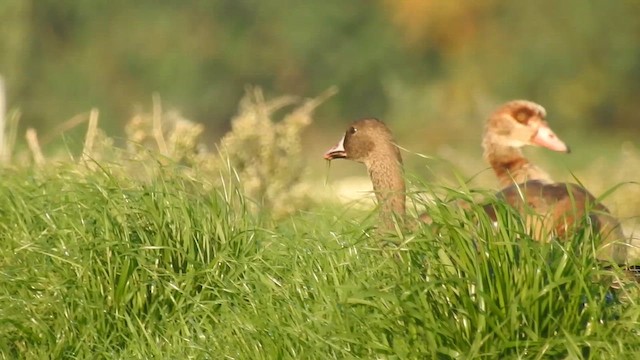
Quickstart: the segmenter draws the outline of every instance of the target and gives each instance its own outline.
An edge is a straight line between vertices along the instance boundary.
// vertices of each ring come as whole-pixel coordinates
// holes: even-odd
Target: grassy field
[[[571,244],[540,246],[525,235],[519,219],[504,211],[502,230],[496,232],[479,210],[466,215],[442,203],[427,205],[435,223],[406,234],[380,235],[371,229],[376,217],[331,206],[298,213],[276,222],[260,212],[252,212],[235,179],[225,179],[224,185],[210,190],[170,166],[158,168],[153,180],[136,183],[105,168],[89,171],[79,166],[59,165],[43,170],[4,170],[0,193],[1,268],[0,277],[0,352],[4,358],[325,358],[635,358],[640,354],[639,315],[635,285],[613,293],[594,263],[591,249],[594,237],[587,232],[578,233]]]
[[[182,359],[367,358],[411,359],[422,358],[551,358],[634,359],[640,357],[640,297],[636,283],[612,291],[610,283],[621,276],[620,270],[603,270],[595,263],[593,247],[599,240],[585,228],[566,243],[539,244],[527,235],[520,219],[500,204],[500,226],[496,229],[478,207],[466,212],[450,204],[457,199],[468,199],[478,194],[414,181],[411,199],[416,208],[427,209],[434,222],[411,231],[383,234],[375,231],[376,212],[313,197],[302,174],[300,136],[317,102],[305,102],[275,125],[268,116],[288,101],[265,102],[258,95],[243,104],[229,134],[222,139],[218,153],[201,154],[195,150],[200,127],[176,118],[164,137],[153,132],[158,116],[135,118],[126,130],[133,146],[117,150],[95,127],[97,113],[93,113],[83,158],[30,163],[3,167],[0,177],[0,358]]]

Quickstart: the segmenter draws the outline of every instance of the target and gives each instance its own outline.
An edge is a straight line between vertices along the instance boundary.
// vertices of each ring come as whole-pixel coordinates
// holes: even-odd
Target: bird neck
[[[398,156],[386,155],[377,157],[366,164],[369,172],[375,194],[380,207],[380,215],[384,227],[389,228],[393,228],[394,221],[393,220],[394,216],[401,220],[405,217],[405,184],[403,176],[402,161],[398,153]]]
[[[537,180],[546,183],[552,182],[551,177],[544,171],[532,164],[523,154],[520,148],[502,145],[492,142],[490,136],[485,136],[483,143],[484,152],[483,156],[492,168],[498,179],[501,187],[506,187],[514,183],[519,184],[531,180]]]

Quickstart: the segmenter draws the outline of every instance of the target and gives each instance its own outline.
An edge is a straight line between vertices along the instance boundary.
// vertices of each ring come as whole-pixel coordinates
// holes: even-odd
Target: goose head
[[[396,145],[390,130],[382,121],[372,118],[358,120],[349,125],[345,133],[338,143],[324,154],[324,159],[329,160],[342,158],[351,160],[365,164],[368,168],[372,166],[379,160],[387,159],[391,158],[399,163],[402,163],[400,152]]]
[[[485,139],[484,144],[485,148],[490,144],[497,146],[513,148],[520,148],[529,145],[544,147],[554,151],[560,152],[569,153],[570,149],[553,131],[546,120],[546,110],[540,104],[525,100],[515,100],[502,105],[492,114],[487,123],[485,130]]]

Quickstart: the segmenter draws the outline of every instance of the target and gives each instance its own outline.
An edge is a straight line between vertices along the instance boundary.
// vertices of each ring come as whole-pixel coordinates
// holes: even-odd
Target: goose
[[[544,241],[551,236],[564,238],[575,230],[577,220],[583,219],[587,215],[602,239],[602,245],[597,254],[597,259],[620,263],[627,262],[627,247],[620,223],[613,217],[608,209],[602,204],[584,187],[569,183],[555,183],[547,172],[536,166],[523,156],[521,148],[528,145],[539,146],[555,151],[569,153],[570,149],[551,129],[546,120],[546,110],[539,104],[525,100],[514,100],[501,105],[489,116],[482,141],[483,155],[495,173],[502,189],[496,195],[524,215],[527,227],[538,240]],[[489,207],[484,207],[494,221],[497,214]]]
[[[569,153],[570,149],[553,131],[549,126],[546,120],[546,110],[539,104],[525,100],[513,100],[502,105],[493,112],[486,123],[482,144],[484,151],[483,156],[492,168],[498,178],[501,188],[507,187],[515,183],[523,183],[529,180],[535,180],[545,183],[553,183],[552,177],[546,172],[534,165],[523,155],[521,148],[528,145],[545,147],[554,151]]]
[[[598,254],[598,258],[623,263],[626,259],[626,246],[612,243],[624,238],[618,221],[608,213],[608,209],[584,188],[573,184],[558,184],[545,180],[535,179],[519,184],[511,184],[495,195],[526,216],[526,223],[534,233],[544,241],[551,233],[561,237],[570,234],[575,221],[584,217],[587,208],[591,209],[588,215],[605,240],[605,244]],[[325,160],[346,159],[362,163],[367,168],[380,209],[380,220],[383,229],[394,229],[394,219],[401,220],[405,217],[405,184],[403,176],[403,164],[400,151],[389,128],[380,120],[373,118],[359,119],[350,124],[339,142],[323,154]],[[488,204],[483,207],[490,218],[497,223],[497,214],[493,205]],[[535,221],[536,217],[530,216],[528,208],[547,219],[543,222]],[[424,214],[419,218],[425,222],[429,221],[428,215]]]
[[[324,154],[324,159],[330,161],[336,159],[347,159],[362,163],[366,166],[371,180],[374,192],[380,208],[380,218],[383,228],[388,230],[394,228],[394,219],[402,221],[405,216],[406,208],[405,201],[405,184],[403,176],[403,168],[402,157],[389,128],[380,120],[373,118],[365,118],[352,122],[338,143]]]

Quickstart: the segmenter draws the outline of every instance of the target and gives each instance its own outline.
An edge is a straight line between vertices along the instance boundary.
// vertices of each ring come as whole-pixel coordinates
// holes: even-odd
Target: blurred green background
[[[100,127],[117,138],[135,111],[151,108],[151,95],[158,92],[165,107],[177,108],[188,118],[206,125],[208,140],[211,144],[225,133],[247,85],[260,85],[268,96],[291,94],[311,98],[334,84],[341,92],[319,108],[314,125],[308,131],[308,150],[314,157],[336,139],[350,120],[366,116],[380,117],[390,123],[400,143],[420,153],[442,153],[451,147],[474,155],[478,153],[483,120],[496,105],[514,98],[528,98],[546,106],[552,127],[578,151],[572,158],[576,165],[590,161],[590,154],[619,149],[624,141],[637,143],[639,126],[640,54],[640,1],[550,0],[528,1],[466,0],[330,0],[311,2],[292,0],[209,0],[171,1],[3,0],[0,4],[0,71],[7,83],[9,108],[22,110],[21,127],[33,126],[43,135],[74,116],[93,107],[100,108]],[[68,132],[68,138],[82,137],[84,128]]]

